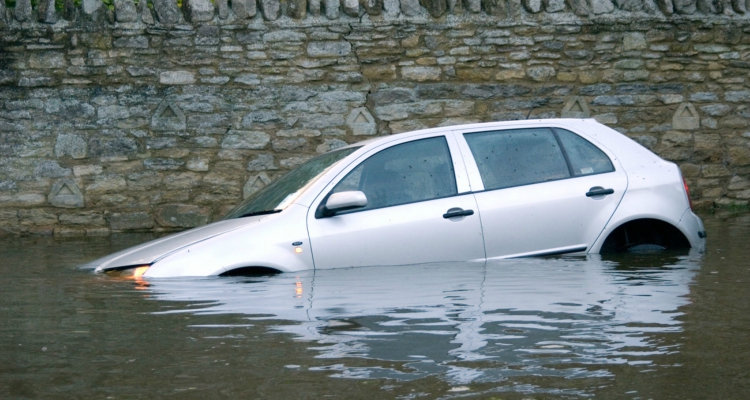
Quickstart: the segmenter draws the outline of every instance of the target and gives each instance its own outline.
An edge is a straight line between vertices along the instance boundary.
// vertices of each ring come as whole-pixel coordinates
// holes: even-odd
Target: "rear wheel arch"
[[[639,249],[644,249],[648,250],[657,249],[675,250],[688,249],[692,246],[686,236],[675,226],[662,220],[651,218],[642,218],[625,222],[610,232],[606,239],[603,242],[599,252],[603,254],[623,252]]]

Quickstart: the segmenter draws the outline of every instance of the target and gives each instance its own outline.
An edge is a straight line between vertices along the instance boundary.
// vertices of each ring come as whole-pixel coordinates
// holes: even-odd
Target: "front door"
[[[357,165],[351,167],[345,176],[327,194],[345,191],[362,191],[368,199],[367,206],[326,217],[316,212],[328,196],[319,197],[308,212],[308,230],[316,269],[374,265],[398,265],[450,261],[483,260],[485,255],[480,221],[475,200],[467,187],[457,186],[456,174],[466,174],[460,158],[455,163],[447,137],[441,135],[394,144],[375,151]]]

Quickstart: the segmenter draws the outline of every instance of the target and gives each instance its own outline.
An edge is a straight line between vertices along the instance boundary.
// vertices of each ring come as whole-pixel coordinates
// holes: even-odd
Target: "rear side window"
[[[615,170],[611,161],[607,155],[594,145],[576,134],[563,129],[553,128],[534,128],[470,133],[464,135],[474,157],[486,190],[498,189],[595,174],[610,172]]]
[[[379,208],[440,198],[455,195],[457,190],[453,165],[445,137],[440,136],[432,138],[418,140],[393,146],[379,152],[362,162],[334,187],[332,193],[352,190],[364,192],[368,200],[368,205],[355,211]]]
[[[523,129],[483,132],[466,134],[465,137],[475,159],[486,190],[498,189],[567,178],[571,176],[564,155],[552,130],[545,128],[537,129]]]
[[[611,161],[607,155],[594,145],[576,134],[566,130],[556,128],[555,130],[566,152],[571,165],[571,169],[574,176],[580,176],[610,172],[615,170]]]

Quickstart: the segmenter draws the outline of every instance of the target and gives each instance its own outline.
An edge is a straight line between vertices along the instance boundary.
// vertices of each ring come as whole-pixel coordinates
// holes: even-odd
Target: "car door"
[[[550,127],[464,132],[457,139],[464,156],[472,187],[481,188],[475,194],[481,217],[487,258],[500,258],[581,252],[589,249],[603,229],[617,207],[627,187],[627,177],[607,153],[579,135],[565,129]]]
[[[429,137],[411,138],[389,143],[371,151],[351,165],[320,194],[308,213],[308,228],[315,269],[371,265],[398,265],[446,261],[483,260],[485,255],[480,221],[475,200],[469,188],[465,169],[453,136],[433,135]],[[367,198],[368,205],[325,217],[320,211],[329,195],[344,191],[361,191]]]

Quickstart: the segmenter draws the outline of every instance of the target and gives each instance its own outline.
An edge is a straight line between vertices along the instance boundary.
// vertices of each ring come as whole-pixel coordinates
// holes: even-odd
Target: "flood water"
[[[750,392],[750,214],[726,216],[703,215],[709,237],[706,254],[631,255],[616,259],[561,257],[480,263],[325,270],[254,278],[240,277],[131,281],[75,268],[84,262],[155,237],[144,233],[94,238],[3,238],[0,248],[0,398],[229,398],[340,399],[485,398],[520,399],[594,398],[619,399],[748,399]]]

